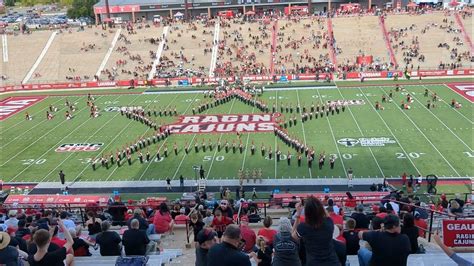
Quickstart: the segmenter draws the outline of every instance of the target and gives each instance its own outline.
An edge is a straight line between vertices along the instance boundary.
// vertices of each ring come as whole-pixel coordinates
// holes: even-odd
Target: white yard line
[[[2,133],[4,133],[8,130],[12,129],[21,124],[29,122],[28,120],[23,119],[13,125],[6,127],[8,128],[2,128],[5,126],[0,126],[1,129],[0,129]],[[30,115],[33,117],[31,118],[35,119],[35,116],[39,114],[44,112],[44,109],[43,109]],[[54,105],[64,99],[66,97],[62,97],[51,105]],[[8,145],[10,143],[7,143],[2,146],[1,147],[0,149]],[[29,108],[34,106],[36,105],[33,105],[29,107],[21,111],[25,111]],[[40,120],[42,121],[38,123],[40,124],[48,120]],[[29,131],[30,129],[24,132],[20,135],[18,137]]]
[[[164,49],[164,46],[166,42],[166,38],[168,33],[169,27],[170,26],[166,26],[163,28],[162,39],[159,45],[156,53],[156,57],[152,65],[152,68],[148,76],[148,80],[149,80],[153,79],[156,73],[156,66],[160,63],[161,55]]]
[[[407,155],[408,156],[406,156],[417,172],[417,174],[421,174],[421,173],[414,163],[411,158],[401,144],[401,143],[396,137],[391,128],[390,128],[385,120],[374,107],[371,103],[369,99],[365,94],[360,87],[358,88],[361,93],[366,99],[368,104],[378,116],[384,124],[394,139],[397,143],[400,148],[402,149],[403,153]]]
[[[443,124],[445,128],[449,130],[458,140],[472,152],[474,150],[468,145],[456,134],[440,119],[433,113],[430,109],[426,108],[426,106],[414,96],[412,96],[420,105],[430,112],[433,116],[434,117],[442,124]]]
[[[8,52],[8,43],[7,36],[8,35],[4,34],[2,36],[2,46],[3,58],[3,62],[6,63],[9,61]]]
[[[452,108],[449,104],[449,103],[443,100],[441,102],[445,103],[449,108],[450,106],[450,109],[456,112],[464,118],[472,125],[474,125],[474,122],[470,119],[460,112],[455,108]],[[451,88],[449,88],[446,84],[442,84],[446,87],[451,91],[452,91]],[[421,85],[425,88],[426,90],[426,86],[425,85]],[[429,91],[431,91],[430,89]]]
[[[337,150],[338,156],[340,159],[342,167],[343,166],[344,174],[347,178],[347,171],[345,166],[343,157],[341,155],[338,145],[337,141],[336,141],[334,133],[329,119],[327,115],[325,115],[326,120],[327,120],[332,137]],[[322,105],[326,104],[322,101],[321,95],[318,89],[317,89],[319,101],[320,101]]]
[[[211,56],[211,60],[209,70],[209,77],[213,78],[214,76],[214,71],[216,66],[217,60],[218,46],[220,30],[220,18],[218,15],[215,25],[213,42],[213,46]]]
[[[192,102],[190,103],[186,109],[182,114],[183,115],[185,115],[189,109],[195,102],[194,100],[197,98],[198,94],[197,92],[196,95]],[[148,164],[144,171],[143,172],[140,176],[139,179],[139,181],[141,181],[143,177],[152,163],[153,162],[148,162]],[[161,151],[162,147],[166,144],[169,138],[169,137],[163,141],[158,150]],[[156,156],[152,155],[151,158],[155,157]],[[170,103],[168,106],[171,105],[171,101]],[[173,103],[174,101],[174,100],[172,101]],[[165,109],[166,111],[166,108]],[[114,170],[115,172],[115,169]]]
[[[396,108],[402,112],[409,121],[414,125],[423,136],[438,153],[451,168],[456,174],[457,176],[461,176],[460,175],[456,170],[449,162],[444,156],[437,148],[429,139],[411,118],[407,115],[405,111],[401,109],[400,108],[393,100],[392,102],[396,107]],[[386,93],[384,89],[380,87],[379,87],[381,91],[385,94]]]
[[[1,165],[0,166],[1,168],[13,159],[20,155],[26,150],[42,139],[46,137],[44,136],[49,136],[49,134],[64,123],[65,123],[69,120],[64,119],[64,120],[51,129],[40,137],[36,138],[36,141],[35,141],[16,154],[13,156],[8,160]],[[79,111],[80,112],[87,109],[88,108],[84,108]]]
[[[348,104],[347,108],[349,111],[360,133],[364,138],[364,135],[360,126],[356,119],[351,110],[351,106],[349,105]],[[369,146],[368,148],[383,178],[385,175],[376,158],[373,152],[371,147]],[[343,100],[345,99],[340,89],[338,87],[337,89]]]
[[[276,106],[275,110],[278,110],[278,91],[275,91],[275,106]],[[274,178],[277,178],[277,163],[276,156],[273,157],[275,157],[274,160],[275,175]],[[277,144],[277,137],[275,134],[274,141],[274,149],[273,149],[276,154]]]
[[[111,55],[114,50],[119,37],[122,30],[120,27],[116,32],[114,37],[109,48],[100,65],[96,73],[96,77],[100,77],[101,73],[104,69]]]
[[[187,155],[186,153],[185,153],[182,158],[182,159],[179,164],[177,168],[175,173],[171,179],[174,180],[174,179],[177,175],[180,169],[182,164],[184,161]],[[197,134],[194,134],[192,139],[187,147],[191,147],[192,143],[193,143],[195,138],[196,138]],[[207,109],[205,113],[206,115],[210,109]]]
[[[93,119],[89,117],[88,119],[87,119],[82,123],[69,132],[67,135],[62,138],[54,145],[41,155],[37,158],[41,160],[44,156],[52,150],[56,148],[58,144],[59,144],[65,139],[72,134],[78,129],[80,128],[90,120]],[[31,164],[29,165],[16,175],[9,181],[11,182],[14,180],[30,167],[34,165],[35,164]],[[80,112],[84,110],[88,110],[88,108],[82,108]],[[116,98],[118,99],[120,96]],[[67,121],[66,119],[63,121]],[[62,123],[63,122],[59,123],[62,124]]]
[[[211,162],[210,166],[207,172],[206,179],[208,178],[211,172],[212,167],[215,160],[218,149],[215,149]],[[238,100],[234,98],[231,106],[228,112],[229,115],[233,109],[234,103]],[[219,142],[220,142],[224,133],[221,133],[219,138],[218,141]],[[179,170],[179,168],[175,174],[175,177],[178,170]],[[173,178],[174,180],[174,177]]]
[[[54,31],[49,38],[47,42],[42,51],[29,71],[24,78],[22,82],[22,84],[26,84],[34,73],[44,57],[49,49],[57,34],[57,31]]]
[[[92,138],[102,129],[108,124],[113,121],[114,118],[118,116],[121,112],[117,112],[113,117],[107,120],[107,122],[103,123],[101,127],[96,130],[93,134],[88,135],[88,138],[84,142],[86,143]],[[74,153],[70,153],[63,161],[46,175],[40,182],[42,182],[59,167],[67,161]],[[119,136],[120,136],[124,129],[127,128],[134,121],[132,120],[127,124],[128,125],[117,134],[115,136],[105,147],[101,147],[102,150],[104,150],[111,144],[112,144],[115,139]],[[76,180],[85,170],[89,166],[85,166],[83,170],[75,177],[71,183],[72,185]],[[137,95],[132,101],[128,103],[129,105],[136,101],[139,97],[141,95]]]
[[[307,143],[305,133],[304,123],[301,121],[300,121],[302,128],[303,137],[304,145],[307,146]],[[300,112],[302,111],[302,107],[300,103],[299,93],[297,89],[296,91],[297,97],[299,109],[300,109]],[[313,169],[309,168],[308,167],[309,173],[309,177],[312,178],[312,174],[311,170]],[[299,112],[300,118],[301,116],[301,112],[300,114]]]

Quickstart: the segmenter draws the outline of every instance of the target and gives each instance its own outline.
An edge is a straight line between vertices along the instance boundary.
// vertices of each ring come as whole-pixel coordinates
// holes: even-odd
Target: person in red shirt
[[[421,219],[420,214],[417,212],[415,212],[415,226],[418,227],[418,233],[419,237],[423,237],[424,238],[428,227],[427,222],[423,219]]]
[[[356,200],[350,192],[346,192],[347,198],[345,202],[345,206],[349,208],[355,208],[357,204]]]
[[[60,247],[63,247],[67,242],[68,241],[58,238],[57,233],[58,235],[59,228],[58,226],[54,226],[54,230],[52,235],[51,242],[55,244]]]
[[[407,178],[407,174],[404,172],[402,176],[402,186],[405,186],[406,184]]]
[[[258,236],[262,236],[265,240],[267,245],[271,247],[273,244],[273,239],[277,232],[276,230],[270,228],[270,227],[272,224],[272,219],[270,216],[266,216],[263,222],[264,228],[260,229],[257,234]]]
[[[342,232],[344,221],[344,220],[342,216],[335,213],[333,207],[334,206],[328,206],[327,209],[328,215],[329,213],[329,218],[331,218],[335,226],[336,225]]]
[[[163,234],[167,232],[170,232],[170,234],[173,234],[174,222],[171,217],[169,209],[166,203],[162,202],[160,205],[158,210],[156,210],[153,220],[153,223],[155,227],[155,232],[158,234]]]
[[[222,211],[218,209],[215,211],[215,215],[213,220],[211,224],[211,227],[217,232],[218,240],[217,242],[219,243],[221,242],[221,238],[227,226],[228,225],[233,223],[231,218],[222,215]]]
[[[243,217],[242,217],[240,226],[241,234],[242,239],[245,241],[245,246],[244,244],[243,251],[247,253],[253,252],[252,251],[255,246],[256,242],[256,235],[254,231],[248,226],[248,219]]]

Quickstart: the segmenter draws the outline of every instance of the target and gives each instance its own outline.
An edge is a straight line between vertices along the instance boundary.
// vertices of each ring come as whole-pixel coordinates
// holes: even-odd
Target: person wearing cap
[[[370,265],[379,266],[379,265],[388,266],[403,266],[407,265],[407,260],[411,250],[410,240],[407,235],[401,234],[400,220],[396,215],[390,214],[385,217],[383,224],[383,231],[359,231],[359,238],[369,243],[372,250],[371,254],[368,252],[364,253],[365,248],[361,248],[359,251],[359,261],[361,266],[365,266],[365,262],[370,261]]]
[[[217,234],[215,231],[210,228],[205,228],[201,230],[195,236],[195,241],[197,242],[196,253],[196,257],[195,266],[207,266],[207,256],[210,248],[211,248],[216,244],[216,240]]]
[[[301,262],[298,253],[299,247],[299,243],[291,237],[292,227],[290,220],[286,217],[281,217],[280,220],[277,234],[273,238],[273,243],[274,253],[272,265],[275,266],[301,266]]]
[[[240,227],[242,240],[245,241],[245,246],[244,244],[243,251],[247,253],[248,253],[252,252],[255,246],[256,242],[257,239],[256,234],[248,225],[248,217],[243,215],[240,219]]]
[[[14,247],[9,245],[11,238],[9,234],[5,232],[0,232],[0,263],[1,265],[14,266],[18,265],[19,253],[18,249]]]
[[[364,206],[361,204],[359,204],[356,208],[356,212],[352,213],[351,218],[355,220],[356,222],[356,229],[368,229],[369,225],[369,221],[370,222],[367,216],[364,212]]]
[[[223,239],[222,243],[214,245],[211,249],[210,247],[207,257],[207,266],[251,266],[250,257],[251,255],[255,260],[257,255],[253,252],[248,255],[241,251],[244,245],[241,236],[241,231],[238,225],[228,225],[223,235]]]

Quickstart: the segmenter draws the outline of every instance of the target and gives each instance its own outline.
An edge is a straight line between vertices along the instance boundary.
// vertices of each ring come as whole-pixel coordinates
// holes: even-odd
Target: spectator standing
[[[9,245],[11,238],[9,234],[5,232],[0,232],[0,263],[1,265],[14,266],[18,266],[19,250],[14,247],[10,245]]]
[[[190,215],[190,219],[189,226],[193,229],[194,241],[196,245],[194,246],[198,247],[199,245],[197,237],[198,233],[203,229],[205,225],[203,221],[202,222],[202,217],[200,213],[199,212],[195,212]]]
[[[130,224],[130,229],[125,231],[122,238],[122,242],[125,250],[125,254],[128,256],[136,255],[137,256],[144,256],[147,252],[147,246],[150,242],[150,241],[145,231],[139,229],[140,225],[138,219],[133,219]]]
[[[262,236],[266,241],[267,245],[268,245],[271,247],[273,247],[273,239],[274,237],[277,233],[277,231],[271,228],[270,228],[273,222],[271,217],[270,216],[266,216],[263,221],[264,228],[260,229],[257,234],[258,236]]]
[[[298,242],[294,240],[291,236],[292,228],[291,223],[289,219],[285,217],[281,217],[280,219],[278,233],[274,236],[273,243],[274,253],[273,262],[273,266],[302,266],[298,255],[298,251],[299,247]]]
[[[354,219],[350,218],[346,221],[346,229],[343,233],[343,236],[346,241],[346,249],[347,255],[357,255],[359,248],[360,248],[359,244],[359,240],[357,232],[355,232],[355,228],[356,222]]]
[[[110,223],[107,221],[103,221],[101,225],[102,232],[97,235],[96,241],[100,248],[100,254],[103,256],[120,256],[121,254],[121,248],[120,244],[122,240],[121,239],[118,233],[114,231],[109,231],[110,227]]]
[[[368,218],[364,212],[364,206],[360,204],[356,208],[356,212],[352,213],[351,218],[353,218],[356,222],[356,229],[368,229],[369,225],[369,221],[370,222]]]
[[[173,234],[174,223],[171,217],[169,209],[166,203],[162,202],[159,206],[158,210],[156,211],[153,219],[153,223],[155,228],[155,232],[158,234],[163,234],[168,232],[171,234]]]
[[[31,233],[30,229],[26,227],[26,220],[24,219],[20,219],[18,223],[18,229],[15,233],[16,236],[22,238],[27,235],[31,235]]]
[[[403,234],[407,235],[410,241],[411,247],[411,254],[416,254],[418,250],[418,243],[417,239],[419,234],[419,230],[418,229],[415,225],[415,220],[412,214],[408,213],[403,216],[403,224],[401,230],[401,234]]]
[[[64,233],[66,240],[64,246],[51,252],[48,251],[48,248],[51,241],[51,237],[50,233],[46,230],[42,229],[36,231],[33,236],[33,240],[36,245],[37,249],[35,253],[28,256],[28,262],[30,266],[54,266],[73,265],[73,254],[66,254],[68,249],[72,248],[73,240],[71,236],[61,220],[59,220],[58,224]]]
[[[198,233],[195,239],[195,241],[199,244],[196,248],[196,259],[195,266],[207,266],[208,256],[209,249],[213,247],[216,243],[216,241],[217,233],[213,230],[210,228],[205,228],[198,232]]]
[[[344,222],[344,220],[342,216],[336,213],[335,214],[334,206],[329,205],[326,209],[328,213],[329,218],[331,218],[331,219],[336,226],[342,231]]]
[[[108,209],[108,211],[111,215],[113,220],[112,219],[112,224],[113,226],[118,225],[122,226],[125,225],[125,216],[127,209],[124,204],[120,199],[121,198],[116,198],[116,200],[112,203],[110,205]]]
[[[411,250],[409,238],[405,234],[400,234],[401,228],[399,219],[396,215],[390,214],[383,220],[384,231],[371,231],[359,232],[359,238],[367,241],[372,249],[370,261],[371,261],[370,265],[379,266],[379,265],[388,266],[403,266],[407,265],[407,260]],[[367,257],[370,253],[366,253]],[[368,261],[367,259],[362,261]],[[365,266],[362,263],[361,266]]]
[[[214,245],[209,251],[207,259],[208,259],[207,266],[249,266],[251,265],[249,256],[241,251],[243,246],[241,236],[241,232],[239,226],[235,225],[228,225],[223,235],[222,243]],[[255,252],[251,255],[255,256]]]
[[[304,242],[306,253],[306,265],[339,265],[339,261],[335,251],[333,240],[334,222],[328,217],[323,205],[319,199],[311,196],[305,200],[305,204],[304,208],[305,212],[305,222],[300,224],[300,217],[303,207],[299,201],[296,206],[296,220],[293,226],[293,230],[292,237],[297,240],[301,238]]]

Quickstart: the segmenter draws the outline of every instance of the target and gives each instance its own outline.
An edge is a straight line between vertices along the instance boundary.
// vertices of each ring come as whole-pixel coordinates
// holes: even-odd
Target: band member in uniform
[[[203,139],[201,144],[203,152],[206,152],[206,144],[204,139]]]
[[[242,154],[244,149],[243,146],[242,142],[240,142],[239,147],[240,154]]]
[[[332,156],[330,158],[330,169],[334,169],[335,162],[335,158],[336,157]]]
[[[299,153],[297,157],[298,167],[301,167],[302,155]]]
[[[221,142],[219,139],[217,146],[218,152],[222,151],[221,150]]]
[[[208,146],[210,151],[214,150],[213,149],[213,145],[211,139],[209,139],[208,142]]]
[[[167,158],[168,156],[168,149],[166,144],[164,147],[164,157]]]
[[[254,155],[255,153],[255,146],[253,141],[252,140],[251,149],[251,155]]]
[[[173,146],[174,152],[176,157],[178,154],[178,150],[176,142],[175,142]]]
[[[197,142],[195,142],[194,146],[196,154],[197,153],[199,152],[199,147]]]
[[[323,166],[324,162],[323,157],[324,156],[320,155],[319,162],[319,170],[321,170]]]
[[[28,112],[26,112],[25,115],[25,120],[32,120],[32,117],[30,116]]]
[[[229,144],[227,140],[225,142],[225,152],[228,153],[229,151]]]
[[[132,163],[131,155],[129,153],[127,156],[128,165],[131,165]]]
[[[287,163],[289,167],[291,163],[291,155],[289,150],[287,153]]]
[[[66,119],[69,120],[72,118],[72,117],[69,111],[66,111],[65,116]]]
[[[95,158],[91,158],[91,163],[93,171],[97,170],[96,169],[96,162]]]
[[[265,152],[266,154],[265,149],[266,149],[263,143],[262,144],[261,149],[261,153],[262,157],[265,157]]]
[[[185,146],[185,150],[186,156],[189,152],[189,147],[187,142],[186,140]]]
[[[273,152],[271,147],[269,147],[268,155],[270,160],[272,160]]]
[[[146,155],[146,162],[150,162],[150,154],[149,150],[147,150]]]
[[[143,160],[143,155],[141,151],[139,153],[139,157],[140,163],[141,163],[145,162]]]

